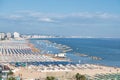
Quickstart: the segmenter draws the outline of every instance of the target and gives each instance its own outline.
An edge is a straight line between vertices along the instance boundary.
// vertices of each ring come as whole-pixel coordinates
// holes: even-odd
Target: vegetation
[[[86,80],[86,77],[84,75],[80,75],[78,72],[75,76],[76,80]]]
[[[48,76],[48,78],[47,76],[45,80],[55,80],[55,77],[51,76]]]
[[[7,73],[7,80],[17,80],[13,77],[13,73],[10,69],[9,73]]]
[[[8,74],[9,75],[13,75],[13,72],[10,70]]]
[[[11,77],[6,80],[17,80],[13,77]]]
[[[0,80],[2,80],[2,73],[0,73]]]

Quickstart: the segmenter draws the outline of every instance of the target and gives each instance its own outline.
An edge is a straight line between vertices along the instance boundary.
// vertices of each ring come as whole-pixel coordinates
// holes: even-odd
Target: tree
[[[17,80],[13,77],[11,77],[6,80]]]
[[[51,76],[51,80],[55,80],[55,77]]]
[[[78,72],[75,76],[76,80],[86,80],[86,77],[84,75],[80,75]]]
[[[86,77],[83,75],[81,75],[81,79],[79,80],[86,80]]]
[[[13,72],[10,70],[8,74],[9,75],[13,75]]]
[[[2,80],[2,71],[0,74],[0,80]]]
[[[46,79],[47,80],[55,80],[55,77],[51,76],[47,76]]]
[[[7,73],[7,79],[10,80],[12,80],[12,77],[10,77],[10,79],[8,77],[13,75],[13,73],[10,69],[9,73]]]
[[[76,80],[80,80],[80,74],[78,72],[75,76]]]
[[[46,80],[51,80],[49,76],[48,77],[47,75]]]

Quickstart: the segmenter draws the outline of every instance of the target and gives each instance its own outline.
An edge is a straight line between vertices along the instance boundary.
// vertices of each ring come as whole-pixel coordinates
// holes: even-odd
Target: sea
[[[39,50],[40,48],[41,54],[47,53],[50,54],[55,54],[63,52],[63,49],[66,48],[66,49],[69,48],[70,50],[71,51],[67,51],[66,54],[67,59],[70,59],[72,63],[77,64],[94,64],[103,65],[107,66],[120,67],[120,39],[118,38],[46,38],[42,39],[41,38],[37,39],[31,39],[30,42],[34,44]],[[100,59],[94,59],[91,57],[96,57]],[[78,54],[80,54],[85,54],[82,56]],[[62,50],[61,48],[62,45]]]

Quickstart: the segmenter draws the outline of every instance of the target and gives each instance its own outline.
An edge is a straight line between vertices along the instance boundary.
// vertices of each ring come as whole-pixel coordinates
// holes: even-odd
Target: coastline
[[[120,42],[117,38],[117,40],[109,39],[105,40],[107,39],[93,39],[95,38],[89,39],[85,39],[81,38],[71,39],[72,38],[68,39],[63,38],[59,39],[56,38],[52,39],[37,39],[37,43],[38,41],[47,40],[48,40],[53,43],[52,45],[53,45],[55,44],[54,43],[66,45],[72,49],[72,51],[66,53],[68,54],[67,56],[74,61],[74,62],[79,63],[79,59],[81,64],[82,62],[83,64],[85,63],[96,64],[100,64],[110,66],[120,67],[119,56],[120,49],[119,48]],[[111,44],[114,43],[115,40],[116,42],[116,44]],[[41,44],[37,44],[35,45],[39,45]],[[36,42],[35,40],[34,42]],[[48,48],[47,50],[49,50]],[[48,47],[49,49],[49,46]],[[54,54],[54,51],[53,52]],[[76,54],[77,53],[79,54]]]
[[[12,62],[37,62],[35,61],[40,62],[49,61],[47,62],[53,61],[51,62],[56,61],[68,61],[65,59],[62,60],[62,59],[52,57],[52,55],[48,55],[50,56],[43,54],[41,54],[39,49],[37,49],[34,45],[34,44],[28,42],[30,41],[24,40],[23,41],[15,40],[17,41],[13,40],[10,41],[6,40],[8,41],[3,41],[1,42],[0,51],[1,49],[0,56],[0,62],[7,62],[5,63],[9,62],[7,63]]]
[[[85,65],[80,64],[79,66],[71,65],[66,66],[62,67],[64,66],[59,66],[60,69],[56,69],[55,66],[57,65],[53,65],[45,66],[43,64],[44,68],[40,66],[35,66],[31,65],[33,66],[28,66],[27,68],[25,67],[21,67],[13,69],[15,70],[14,74],[15,76],[19,76],[19,74],[23,74],[22,75],[21,77],[25,79],[44,79],[48,76],[53,76],[62,80],[69,78],[74,78],[74,75],[77,73],[81,73],[79,74],[90,76],[90,78],[93,78],[97,75],[113,74],[120,74],[120,68],[111,67],[107,66],[96,65],[90,64],[83,64]],[[73,68],[73,66],[75,67],[77,68]]]
[[[19,76],[23,78],[24,80],[27,79],[27,80],[34,79],[44,79],[48,76],[52,76],[62,79],[60,80],[65,80],[67,78],[72,78],[70,79],[74,78],[76,73],[79,73],[83,75],[90,76],[90,78],[94,78],[95,76],[99,74],[99,75],[112,74],[120,74],[120,68],[118,67],[113,67],[100,65],[90,64],[68,64],[64,65],[60,64],[54,65],[56,64],[50,64],[46,65],[40,64],[38,66],[33,64],[34,65],[30,64],[24,67],[19,66],[17,67],[16,67],[10,64],[7,64],[12,70],[14,72],[14,76]],[[2,61],[7,60],[5,61],[9,63],[16,60],[19,60],[15,62],[38,62],[40,61],[46,63],[47,61],[50,62],[59,61],[57,62],[62,61],[67,61],[66,59],[62,58],[54,58],[53,54],[47,54],[49,53],[43,54],[41,54],[41,50],[38,51],[38,50],[33,43],[28,42],[30,41],[25,41],[25,43],[23,42],[24,43],[18,42],[20,43],[14,43],[14,41],[12,41],[12,44],[9,40],[9,44],[5,42],[6,43],[2,42],[2,46],[4,55],[2,54],[2,58],[3,56],[6,58],[2,59],[4,60]],[[9,48],[14,48],[10,50],[13,50],[13,52],[15,48],[15,50],[18,49],[19,51],[19,48],[23,50],[24,52],[24,49],[29,51],[32,51],[32,53],[27,54],[25,50],[25,53],[19,54],[18,55],[15,51],[16,54],[9,54],[8,52],[6,53],[4,52],[4,48],[6,51],[9,50]],[[13,61],[10,61],[11,60]]]

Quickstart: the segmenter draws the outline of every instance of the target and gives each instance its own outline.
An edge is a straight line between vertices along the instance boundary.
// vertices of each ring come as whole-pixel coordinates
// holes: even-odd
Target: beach
[[[1,41],[0,52],[1,52],[0,57],[0,62],[7,65],[14,73],[14,76],[18,76],[22,78],[24,80],[32,80],[36,79],[45,80],[46,77],[49,76],[53,76],[58,79],[63,80],[75,80],[75,75],[78,73],[82,74],[80,75],[84,75],[88,78],[93,79],[98,75],[103,75],[116,74],[120,74],[120,68],[118,67],[113,67],[101,65],[93,64],[87,64],[89,63],[82,64],[80,63],[72,64],[71,61],[67,60],[66,58],[62,58],[56,57],[52,54],[47,53],[45,54],[41,54],[41,50],[35,47],[35,45],[26,40],[21,40],[23,41]],[[63,46],[62,49],[63,48],[65,47],[63,45],[60,46],[59,46],[59,47]],[[16,63],[19,64],[23,64],[21,65],[16,65]],[[46,44],[49,46],[52,46],[50,45]],[[65,63],[66,62],[68,63]],[[66,64],[63,64],[64,63]]]
[[[70,65],[62,66],[64,65],[58,66],[56,69],[54,64],[54,66],[50,65],[49,67],[47,66],[43,66],[43,68],[42,68],[39,66],[34,66],[24,67],[14,68],[14,75],[17,76],[22,75],[20,76],[24,79],[30,80],[31,79],[44,79],[48,76],[53,76],[60,79],[60,80],[64,80],[67,79],[74,80],[75,78],[75,74],[77,73],[81,73],[79,74],[90,76],[90,78],[94,78],[94,76],[98,74],[102,75],[109,74],[116,74],[120,73],[120,68],[111,67],[98,65],[88,64],[81,65],[79,64],[77,65]]]
[[[1,41],[0,44],[1,44],[0,47],[0,62],[7,62],[5,63],[10,62],[44,62],[44,61],[48,62],[52,61],[50,62],[57,61],[66,61],[66,59],[60,59],[56,57],[56,58],[52,55],[40,54],[42,53],[38,50],[40,49],[35,48],[34,45],[35,44],[30,43],[26,40],[20,40],[22,41],[16,40],[12,41],[14,40],[8,41],[10,40],[4,40],[6,41]]]

